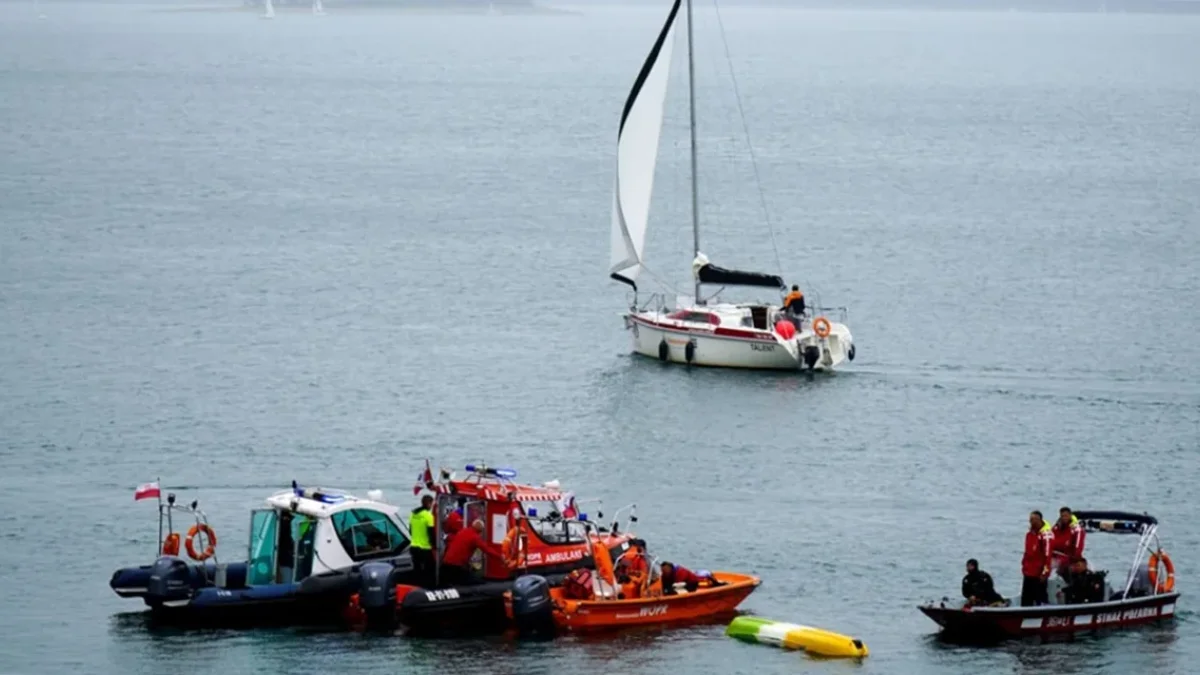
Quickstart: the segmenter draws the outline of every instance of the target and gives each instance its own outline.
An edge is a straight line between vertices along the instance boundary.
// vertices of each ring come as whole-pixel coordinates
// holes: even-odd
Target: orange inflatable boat
[[[585,632],[607,630],[638,626],[696,622],[732,614],[736,609],[762,582],[759,578],[749,575],[726,572],[714,572],[712,576],[722,585],[702,586],[690,592],[679,586],[674,594],[664,595],[660,587],[652,584],[645,598],[619,599],[613,594],[603,593],[590,600],[566,599],[563,587],[552,588],[550,592],[554,607],[553,616],[556,627],[562,632]]]
[[[606,546],[590,546],[596,571],[576,570],[561,585],[552,587],[542,576],[530,575],[518,579],[512,591],[506,594],[506,613],[519,635],[545,637],[555,634],[605,631],[630,627],[684,623],[698,623],[731,615],[742,601],[762,583],[755,576],[726,572],[715,572],[697,580],[694,574],[690,583],[674,583],[664,590],[661,577],[653,580],[652,564],[644,557],[636,570],[629,567],[622,568],[620,559],[615,567]],[[631,542],[634,549],[644,550],[644,542],[636,539]]]

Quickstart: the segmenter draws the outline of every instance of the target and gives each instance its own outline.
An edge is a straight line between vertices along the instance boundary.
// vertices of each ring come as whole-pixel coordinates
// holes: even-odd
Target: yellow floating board
[[[742,616],[734,619],[726,630],[726,635],[747,642],[777,646],[785,649],[800,650],[816,655],[827,657],[862,658],[870,655],[867,646],[859,639],[804,625],[779,622],[757,617]]]

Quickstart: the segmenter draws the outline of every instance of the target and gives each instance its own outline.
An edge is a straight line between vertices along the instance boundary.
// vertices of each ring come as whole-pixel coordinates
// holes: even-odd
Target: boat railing
[[[819,316],[831,317],[838,323],[845,324],[848,317],[848,307],[837,307],[813,306],[808,309],[810,314],[814,319]]]
[[[1122,597],[1127,597],[1137,577],[1141,566],[1144,560],[1148,562],[1149,555],[1153,552],[1159,550],[1161,546],[1157,533],[1157,524],[1149,524],[1143,528],[1123,590]],[[1153,593],[1157,595],[1157,589],[1151,589]]]
[[[640,294],[635,291],[631,291],[627,296],[630,310],[633,312],[643,312],[648,311],[663,312],[673,308],[667,295],[662,293]]]
[[[634,523],[638,522],[636,511],[636,503],[632,503],[619,508],[614,513],[610,528],[610,532],[615,535],[621,533],[620,524],[620,515],[622,511],[628,511],[628,517],[626,530],[630,529]]]

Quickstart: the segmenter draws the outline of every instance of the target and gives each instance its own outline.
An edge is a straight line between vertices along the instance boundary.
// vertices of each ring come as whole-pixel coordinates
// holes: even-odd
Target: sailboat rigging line
[[[755,154],[751,140],[732,61],[731,55],[722,19],[718,0],[714,0],[713,3],[729,69],[734,92],[752,164],[756,184],[764,217],[770,233],[773,250],[779,274],[782,276],[784,271],[781,262],[775,235],[766,201]]]

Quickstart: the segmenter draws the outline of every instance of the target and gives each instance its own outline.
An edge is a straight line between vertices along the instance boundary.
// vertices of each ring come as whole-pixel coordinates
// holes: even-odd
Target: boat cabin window
[[[546,544],[556,545],[580,544],[587,541],[587,531],[582,523],[562,520],[561,518],[548,518],[528,517],[527,522],[534,534]]]
[[[272,509],[255,509],[251,514],[250,536],[248,558],[248,567],[246,583],[251,586],[274,583],[275,572],[278,514]]]
[[[720,319],[714,314],[707,312],[688,310],[679,310],[668,315],[668,318],[683,321],[697,323],[704,323],[716,326],[720,324]]]
[[[333,514],[331,520],[335,531],[342,545],[352,560],[357,562],[372,559],[390,557],[400,554],[409,544],[409,540],[386,514],[372,509],[353,509]]]

